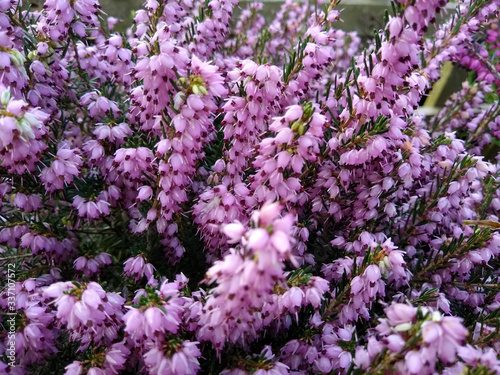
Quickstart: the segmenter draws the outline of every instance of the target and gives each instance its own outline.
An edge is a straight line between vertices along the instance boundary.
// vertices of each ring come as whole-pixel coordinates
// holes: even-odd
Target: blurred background
[[[360,37],[365,41],[372,38],[374,29],[379,29],[383,27],[383,17],[386,9],[391,10],[390,0],[342,0],[337,9],[342,10],[341,17],[343,23],[337,26],[346,31],[357,31]],[[432,91],[420,110],[429,115],[436,114],[450,95],[461,88],[461,83],[467,78],[467,72],[457,68],[448,63],[444,67],[442,71],[442,79],[435,84]],[[116,17],[122,21],[116,27],[116,31],[123,32],[132,24],[133,12],[141,7],[145,0],[100,0],[103,11],[110,16]],[[281,7],[282,0],[260,0],[264,5],[262,13],[269,23]],[[240,1],[240,5],[236,9],[233,20],[236,20],[241,10],[248,6],[252,1]],[[39,9],[43,4],[43,0],[31,0],[32,6]],[[453,12],[454,6],[450,3],[448,13]]]
[[[342,18],[344,21],[343,29],[347,31],[357,30],[363,37],[372,37],[374,28],[379,28],[382,26],[384,10],[390,8],[390,2],[382,0],[367,1],[365,0],[343,0],[338,9],[343,9]],[[131,12],[141,7],[145,0],[99,0],[104,11],[108,14],[123,20],[122,26],[127,27],[131,22]],[[267,21],[273,20],[275,13],[279,10],[282,0],[264,0],[260,2],[264,3],[263,14]],[[239,9],[242,9],[252,2],[249,1],[240,1]],[[236,9],[235,16],[240,12]]]

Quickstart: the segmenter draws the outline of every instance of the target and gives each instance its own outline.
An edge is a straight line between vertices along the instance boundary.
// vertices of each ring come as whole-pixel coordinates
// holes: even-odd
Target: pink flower
[[[393,304],[384,310],[388,319],[390,324],[394,327],[404,323],[410,323],[414,321],[416,314],[416,309],[410,305],[395,303],[397,304]]]
[[[267,244],[269,240],[269,236],[268,232],[264,229],[260,228],[258,228],[250,232],[248,237],[247,242],[248,247],[254,251],[258,251],[264,248]]]
[[[57,312],[56,316],[60,323],[65,325],[70,333],[70,341],[80,340],[80,348],[85,349],[91,342],[96,343],[109,344],[118,336],[118,319],[121,319],[123,305],[126,300],[115,293],[106,293],[99,284],[92,282],[85,284],[74,284],[70,282],[62,282],[53,284],[44,290],[43,295],[46,298],[55,298],[55,304],[57,307]]]
[[[65,371],[64,375],[81,375],[83,370],[83,364],[82,366],[81,362],[75,361],[74,362],[65,367]]]
[[[140,280],[145,275],[149,282],[153,277],[154,271],[154,266],[151,264],[146,262],[142,255],[127,259],[124,264],[124,271],[126,275],[130,276],[134,276],[136,281]]]
[[[154,347],[146,353],[144,355],[144,361],[146,365],[151,373],[166,375],[193,375],[197,373],[200,368],[198,359],[201,355],[201,353],[197,346],[197,342],[185,341],[179,344],[172,344],[168,343],[164,346],[174,345],[174,353],[167,356],[158,347]]]
[[[406,354],[405,359],[406,365],[408,369],[408,371],[412,374],[419,374],[423,366],[424,361],[423,360],[420,353],[416,351],[410,351]]]
[[[229,238],[228,243],[232,244],[235,243],[239,242],[241,238],[245,232],[245,230],[244,226],[240,223],[232,223],[230,224],[226,224],[223,228],[224,234],[226,234]]]

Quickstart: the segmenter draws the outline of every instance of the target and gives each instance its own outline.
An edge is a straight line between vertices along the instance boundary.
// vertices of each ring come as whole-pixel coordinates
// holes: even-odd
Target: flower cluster
[[[123,305],[125,300],[116,293],[106,293],[99,284],[92,282],[85,284],[66,282],[58,282],[50,286],[43,291],[43,297],[46,299],[53,299],[56,307],[56,320],[61,325],[65,325],[70,334],[71,340],[80,342],[81,351],[93,343],[108,345],[117,337],[121,322]]]
[[[500,146],[500,0],[395,0],[372,36],[342,30],[344,13],[337,8],[339,0],[285,0],[268,25],[264,16],[269,4],[249,3],[235,19],[237,0],[146,0],[126,30],[101,10],[98,0],[45,0],[38,8],[17,0],[0,0],[0,311],[0,373],[20,375],[215,374],[500,374],[498,319],[500,315]],[[421,109],[436,98],[435,82],[456,66],[468,70],[467,80],[434,112]]]
[[[46,114],[37,108],[33,108],[30,104],[22,99],[17,99],[11,95],[10,89],[0,86],[1,103],[0,116],[0,127],[1,131],[0,144],[0,154],[2,158],[1,166],[8,171],[18,174],[22,174],[26,171],[34,171],[36,163],[40,160],[42,152],[46,149],[47,145],[41,139],[46,133],[46,128],[44,124],[47,118]]]
[[[216,282],[217,286],[205,297],[206,301],[199,318],[200,329],[198,335],[199,340],[210,340],[219,352],[223,349],[226,340],[232,343],[249,341],[256,337],[258,331],[263,328],[263,321],[260,311],[266,302],[270,302],[275,282],[284,278],[283,269],[284,261],[290,257],[292,244],[289,238],[289,233],[294,222],[294,216],[289,214],[281,218],[279,216],[282,208],[279,204],[275,203],[264,207],[259,211],[254,212],[251,219],[252,228],[247,229],[240,223],[227,224],[223,229],[231,244],[241,242],[241,248],[232,248],[229,253],[221,260],[216,262],[207,272],[206,279],[209,284]]]
[[[391,362],[398,372],[412,374],[431,374],[435,373],[438,360],[445,365],[453,365],[458,359],[462,360],[451,369],[449,373],[460,373],[469,364],[472,368],[481,366],[481,359],[477,358],[484,356],[484,362],[488,362],[488,351],[475,350],[468,345],[463,345],[468,334],[460,319],[452,316],[443,316],[440,312],[422,308],[416,308],[406,304],[396,303],[386,308],[386,316],[375,329],[379,336],[369,336],[366,348],[357,347],[354,362],[357,367],[366,369],[378,362]],[[495,359],[487,366],[492,369],[497,369],[500,361]],[[385,349],[388,351],[385,359],[380,356],[380,352]]]

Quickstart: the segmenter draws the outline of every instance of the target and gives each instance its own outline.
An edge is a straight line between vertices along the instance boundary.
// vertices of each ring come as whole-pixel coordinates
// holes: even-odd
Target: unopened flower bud
[[[1,95],[0,100],[3,106],[7,106],[8,102],[10,101],[11,95],[10,90],[8,89],[4,91],[3,91]]]

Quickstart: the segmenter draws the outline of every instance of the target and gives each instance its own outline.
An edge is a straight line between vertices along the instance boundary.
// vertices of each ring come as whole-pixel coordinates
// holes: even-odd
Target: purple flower
[[[414,322],[416,315],[416,311],[414,307],[404,304],[393,304],[385,309],[386,316],[390,325],[395,327],[401,324]]]
[[[201,353],[197,346],[198,342],[183,341],[177,339],[173,339],[162,346],[163,348],[154,347],[144,354],[144,361],[150,374],[174,375],[187,375],[196,374],[200,368],[198,359],[201,355]]]
[[[64,324],[71,333],[70,340],[80,340],[80,347],[85,348],[92,342],[108,344],[116,338],[118,333],[118,320],[123,315],[122,308],[125,300],[116,293],[106,293],[99,284],[92,282],[85,284],[74,284],[70,282],[60,282],[51,285],[42,292],[45,298],[55,299],[55,304],[57,307],[56,319],[62,324]]]

